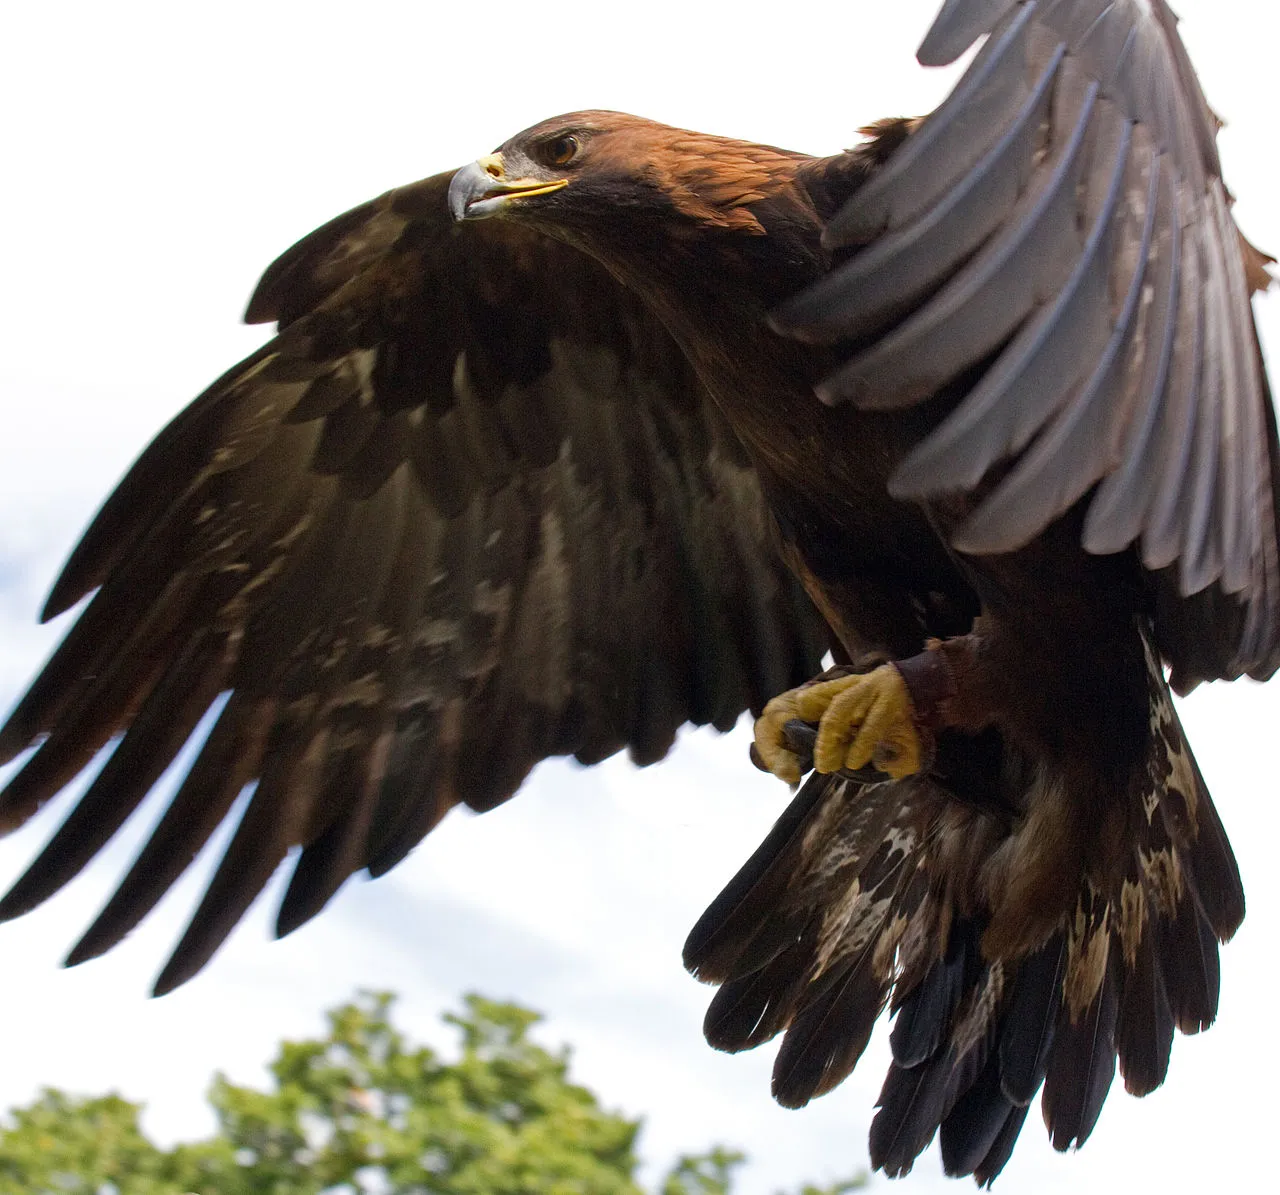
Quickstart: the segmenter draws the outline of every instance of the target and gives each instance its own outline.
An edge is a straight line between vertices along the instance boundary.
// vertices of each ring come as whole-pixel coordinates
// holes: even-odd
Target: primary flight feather
[[[714,1046],[741,1050],[783,1033],[773,1090],[789,1106],[830,1090],[855,1067],[881,1011],[894,1011],[893,1058],[870,1139],[875,1164],[901,1175],[937,1134],[946,1170],[990,1182],[1006,1163],[1036,1093],[1057,1147],[1087,1139],[1118,1067],[1138,1095],[1164,1081],[1175,1027],[1194,1033],[1217,1014],[1217,948],[1244,916],[1237,866],[1169,698],[1207,679],[1271,676],[1280,662],[1276,424],[1249,305],[1267,262],[1236,230],[1215,147],[1215,126],[1163,0],[948,0],[920,50],[925,63],[948,62],[986,38],[951,97],[927,119],[881,121],[855,149],[823,159],[591,110],[543,122],[462,170],[397,189],[319,228],[270,266],[248,307],[279,334],[211,387],[161,432],[101,510],[52,589],[46,619],[95,594],[0,732],[0,758],[33,749],[0,798],[0,825],[20,826],[116,738],[115,750],[41,854],[0,903],[0,917],[23,914],[70,881],[118,830],[223,694],[215,725],[133,868],[69,957],[77,963],[110,949],[152,909],[251,784],[249,805],[156,989],[167,992],[202,968],[292,848],[301,847],[277,919],[282,934],[314,917],[351,873],[391,869],[456,804],[483,811],[509,798],[543,757],[661,759],[685,721],[727,728],[752,709],[759,763],[802,788],[772,833],[702,918],[686,943],[686,965],[718,987],[705,1027]]]

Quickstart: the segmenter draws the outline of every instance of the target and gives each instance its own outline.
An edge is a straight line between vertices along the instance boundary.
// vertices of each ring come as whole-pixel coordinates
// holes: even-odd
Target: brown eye
[[[579,144],[577,138],[571,135],[563,135],[547,143],[544,152],[545,159],[548,165],[556,167],[566,166],[578,154]]]

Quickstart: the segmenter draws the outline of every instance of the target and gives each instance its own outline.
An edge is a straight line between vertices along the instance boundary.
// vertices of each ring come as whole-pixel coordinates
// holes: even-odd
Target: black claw
[[[795,718],[785,723],[782,729],[784,745],[797,756],[800,772],[802,776],[813,770],[814,766],[813,754],[818,734],[818,724]],[[885,782],[886,775],[871,765],[855,770],[845,768],[836,773],[844,778],[858,781],[865,784]],[[756,766],[768,771],[759,757],[753,744],[751,748],[751,757]]]

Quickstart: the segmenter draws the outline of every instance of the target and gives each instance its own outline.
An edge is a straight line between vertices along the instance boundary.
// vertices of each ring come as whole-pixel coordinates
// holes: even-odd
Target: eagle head
[[[616,113],[582,112],[547,120],[514,136],[495,151],[460,169],[453,178],[448,195],[451,213],[456,220],[474,220],[497,216],[550,219],[562,218],[583,204],[582,190],[598,190],[598,186],[583,186],[587,182],[598,184],[603,173],[618,181],[618,170],[601,170],[606,160],[620,161],[620,155],[605,148],[621,129],[639,122]],[[572,187],[574,196],[558,194]]]
[[[474,220],[498,215],[565,229],[588,222],[611,225],[621,220],[633,229],[658,219],[668,231],[679,226],[699,225],[759,235],[763,230],[751,208],[779,189],[789,187],[806,156],[741,141],[695,133],[616,112],[588,111],[552,118],[518,134],[495,151],[458,170],[449,188],[449,205],[455,220]]]

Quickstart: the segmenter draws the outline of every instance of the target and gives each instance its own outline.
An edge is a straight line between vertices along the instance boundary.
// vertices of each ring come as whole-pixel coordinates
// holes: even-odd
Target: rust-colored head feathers
[[[765,230],[749,206],[793,185],[798,167],[809,159],[804,155],[732,139],[667,129],[668,138],[657,143],[650,165],[679,211],[701,224],[762,235]]]

